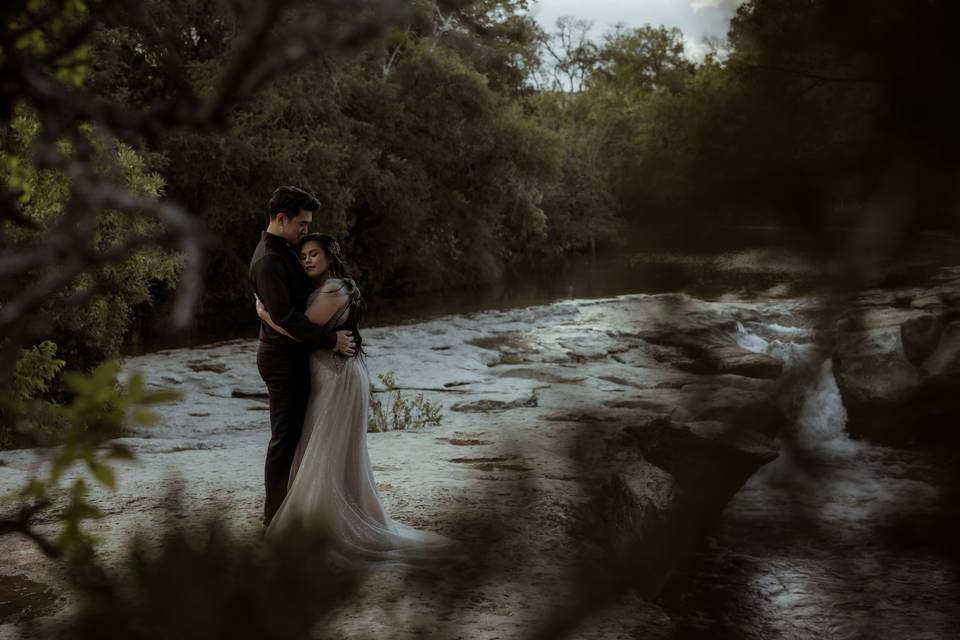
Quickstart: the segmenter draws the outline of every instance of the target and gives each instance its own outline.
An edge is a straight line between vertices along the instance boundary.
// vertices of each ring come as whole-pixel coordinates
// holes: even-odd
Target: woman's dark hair
[[[346,328],[356,329],[366,308],[366,304],[345,260],[340,244],[335,237],[326,234],[312,233],[304,236],[299,240],[298,248],[300,252],[308,242],[315,242],[320,245],[327,259],[329,267],[329,275],[343,280],[347,287],[347,292],[350,297],[350,318],[347,323]]]
[[[315,213],[320,209],[320,203],[315,196],[299,188],[291,186],[281,186],[274,191],[268,204],[269,220],[275,219],[279,213],[285,213],[289,219],[297,217],[303,209]]]

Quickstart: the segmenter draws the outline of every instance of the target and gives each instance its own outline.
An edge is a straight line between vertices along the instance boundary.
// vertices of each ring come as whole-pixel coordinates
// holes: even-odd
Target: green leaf
[[[137,407],[132,411],[131,416],[132,421],[141,425],[147,425],[155,423],[158,419],[158,415],[155,413],[141,407]]]
[[[102,484],[114,491],[116,487],[116,481],[115,474],[112,468],[95,460],[88,461],[88,467],[95,478]]]

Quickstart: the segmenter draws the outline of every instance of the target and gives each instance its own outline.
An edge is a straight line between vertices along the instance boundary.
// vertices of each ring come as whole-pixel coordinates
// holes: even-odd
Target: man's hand
[[[347,357],[352,357],[355,353],[355,341],[351,331],[342,330],[336,332],[337,338],[337,343],[333,351]]]

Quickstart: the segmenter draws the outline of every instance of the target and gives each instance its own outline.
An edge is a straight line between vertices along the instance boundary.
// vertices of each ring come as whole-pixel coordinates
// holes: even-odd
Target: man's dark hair
[[[320,203],[315,196],[299,188],[291,186],[281,186],[274,191],[268,204],[269,220],[275,219],[279,213],[285,213],[289,219],[299,215],[301,210],[305,210],[316,213],[320,208]]]

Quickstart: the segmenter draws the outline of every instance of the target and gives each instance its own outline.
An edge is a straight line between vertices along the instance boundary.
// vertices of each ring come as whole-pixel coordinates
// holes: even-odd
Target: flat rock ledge
[[[368,446],[380,492],[391,515],[408,525],[438,531],[477,551],[477,569],[467,569],[454,606],[439,612],[435,593],[391,572],[371,572],[364,581],[358,599],[336,616],[326,637],[415,637],[427,626],[434,633],[478,639],[519,638],[558,613],[558,586],[595,559],[629,563],[638,587],[595,616],[573,638],[671,637],[669,618],[652,601],[672,571],[753,471],[778,456],[774,436],[784,421],[774,403],[781,363],[738,347],[735,337],[740,322],[786,322],[787,310],[777,303],[706,302],[679,295],[639,295],[446,317],[416,324],[370,330],[364,335],[372,379],[392,371],[403,394],[419,393],[442,406],[442,425],[417,430],[368,434]],[[129,534],[149,531],[171,513],[166,497],[173,487],[182,486],[181,518],[189,521],[213,510],[253,537],[259,534],[262,459],[269,433],[265,396],[255,365],[255,342],[234,341],[195,349],[173,350],[128,359],[124,372],[142,371],[151,386],[180,390],[183,400],[162,408],[160,422],[124,438],[139,460],[119,469],[119,490],[93,496],[106,516],[93,525],[107,563],[120,565]],[[0,539],[4,575],[60,588],[58,571],[25,541],[9,536]],[[0,452],[0,482],[5,493],[17,490],[36,462],[35,451]],[[40,627],[68,614],[73,603],[63,597],[41,612]],[[0,638],[16,638],[25,619],[12,614],[0,622]]]
[[[953,427],[960,408],[960,266],[942,269],[926,286],[868,292],[860,297],[849,313],[840,320],[837,333],[834,371],[849,415],[849,429],[853,434],[879,440],[929,442],[960,442],[960,434]]]

